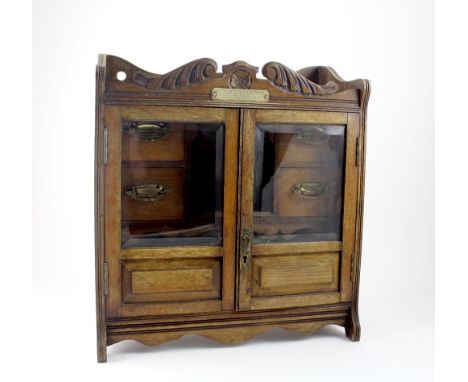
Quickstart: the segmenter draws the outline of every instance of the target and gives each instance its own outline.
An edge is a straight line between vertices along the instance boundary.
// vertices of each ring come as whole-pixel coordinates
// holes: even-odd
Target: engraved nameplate
[[[213,88],[211,94],[212,100],[225,101],[237,102],[254,103],[264,103],[269,101],[269,93],[267,90],[251,89],[242,89],[220,88]]]

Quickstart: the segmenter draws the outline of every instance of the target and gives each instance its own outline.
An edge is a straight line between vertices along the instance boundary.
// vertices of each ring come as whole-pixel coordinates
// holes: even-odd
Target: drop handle
[[[124,127],[129,133],[133,133],[140,139],[146,141],[153,141],[161,138],[165,136],[169,133],[170,129],[170,125],[168,123],[156,121],[127,121],[124,123]]]
[[[301,198],[312,199],[320,196],[328,191],[328,187],[326,184],[318,182],[305,182],[299,183],[294,185],[291,190],[294,194]]]
[[[241,241],[240,262],[240,267],[242,271],[246,271],[249,269],[250,259],[251,238],[251,234],[249,228],[248,230],[247,228],[243,230],[241,237]]]
[[[146,185],[127,186],[125,189],[125,194],[130,198],[143,202],[153,202],[159,200],[163,198],[167,195],[170,190],[167,186],[160,184],[144,184]]]

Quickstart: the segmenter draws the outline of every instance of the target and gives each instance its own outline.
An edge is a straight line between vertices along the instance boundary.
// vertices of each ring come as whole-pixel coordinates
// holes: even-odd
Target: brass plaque
[[[220,88],[213,88],[211,94],[212,100],[225,101],[235,102],[254,103],[264,103],[269,101],[269,93],[267,90],[253,89],[242,89]]]

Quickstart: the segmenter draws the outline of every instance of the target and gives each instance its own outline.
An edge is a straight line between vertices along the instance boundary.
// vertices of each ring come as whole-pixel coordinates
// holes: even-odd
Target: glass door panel
[[[345,125],[293,124],[265,124],[257,123],[255,131],[254,191],[253,206],[253,227],[254,243],[310,242],[317,241],[332,241],[341,240],[341,234],[343,202],[343,162]]]
[[[223,123],[189,123],[158,121],[123,121],[122,136],[122,173],[121,177],[122,201],[121,239],[123,248],[159,246],[210,245],[222,245],[223,197],[224,128]]]
[[[353,249],[356,212],[355,200],[357,183],[356,151],[358,138],[359,116],[346,113],[290,110],[262,110],[244,109],[242,121],[242,189],[240,223],[240,261],[238,306],[240,310],[256,310],[327,304],[345,301],[349,298],[350,290],[349,279]]]
[[[108,233],[105,248],[110,288],[106,301],[107,313],[113,317],[131,317],[149,315],[214,312],[234,310],[237,178],[239,111],[218,108],[178,107],[166,106],[107,106],[104,117],[108,147],[105,171],[105,228]]]

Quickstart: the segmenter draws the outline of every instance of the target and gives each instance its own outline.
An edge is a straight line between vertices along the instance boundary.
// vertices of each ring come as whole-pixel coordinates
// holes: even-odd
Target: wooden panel
[[[137,259],[173,259],[177,258],[208,257],[223,257],[223,248],[216,246],[185,246],[183,247],[175,247],[153,248],[141,248],[123,249],[121,252],[122,259],[126,260]]]
[[[141,139],[137,135],[130,132],[123,132],[122,139],[122,160],[127,161],[139,161],[143,160],[148,161],[173,161],[184,160],[184,127],[182,123],[171,123],[169,126],[169,132],[164,136],[151,141]]]
[[[156,118],[168,122],[189,122],[193,123],[202,122],[225,122],[225,109],[194,107],[181,107],[159,106],[129,106],[127,107],[121,107],[121,115],[123,119],[137,120],[144,119],[151,119]]]
[[[310,123],[327,124],[325,123],[334,124],[347,124],[347,113],[327,112],[315,112],[313,113],[306,111],[276,110],[256,110],[256,123]]]
[[[252,297],[251,302],[251,309],[254,310],[277,309],[283,308],[300,307],[329,304],[340,302],[340,292],[325,292],[323,293],[302,294],[281,296],[265,297]]]
[[[152,220],[164,218],[182,218],[184,211],[184,205],[183,201],[184,191],[184,178],[185,170],[181,168],[152,168],[138,167],[136,168],[126,168],[122,173],[122,192],[125,192],[126,187],[138,185],[153,184],[160,184],[168,187],[169,191],[163,198],[153,201],[148,202],[136,200],[129,196],[122,194],[123,220]]]
[[[166,260],[143,260],[125,261],[122,266],[123,298],[124,303],[145,302],[169,302],[220,299],[221,281],[220,271],[221,265],[221,260],[217,258],[202,259]]]
[[[342,202],[340,184],[338,181],[337,171],[331,171],[327,168],[280,168],[275,181],[275,201],[277,208],[277,213],[279,217],[300,216],[318,216],[339,215]],[[293,187],[299,183],[316,182],[324,184],[327,188],[321,195],[313,198],[306,198],[299,196],[292,191]]]
[[[133,271],[131,278],[131,287],[132,293],[170,292],[185,292],[211,290],[213,283],[213,273],[211,269],[199,268],[201,269],[185,269],[167,270],[145,271]]]
[[[342,243],[338,241],[331,241],[327,242],[298,243],[286,243],[264,244],[252,245],[252,252],[255,256],[295,254],[305,253],[328,252],[340,251],[342,247]]]
[[[268,296],[338,291],[338,283],[339,253],[322,253],[318,254],[308,254],[288,256],[260,257],[253,258],[252,273],[252,296]]]
[[[219,299],[206,299],[208,300],[185,301],[169,302],[171,301],[156,303],[152,302],[146,303],[134,303],[122,304],[119,317],[135,317],[159,315],[184,314],[211,313],[222,311],[222,301]]]

